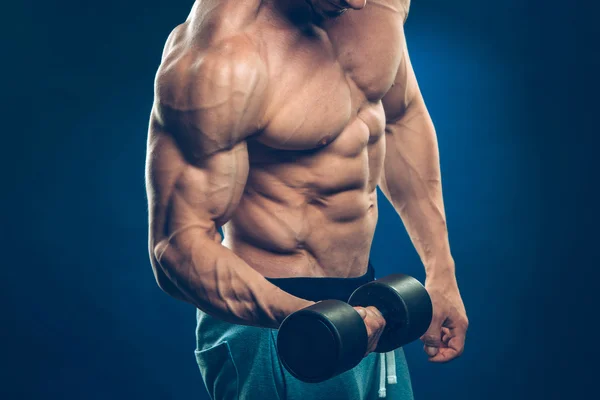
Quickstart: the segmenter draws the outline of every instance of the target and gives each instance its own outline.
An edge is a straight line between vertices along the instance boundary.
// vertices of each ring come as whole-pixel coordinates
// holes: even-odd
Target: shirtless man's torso
[[[243,325],[276,328],[287,315],[312,303],[273,286],[265,277],[356,277],[365,273],[378,215],[377,190],[378,186],[399,213],[427,271],[427,286],[434,306],[434,321],[424,340],[432,361],[447,361],[461,354],[467,320],[454,275],[454,264],[449,248],[442,196],[436,135],[408,57],[403,27],[409,8],[408,0],[261,0],[197,0],[187,20],[173,30],[167,41],[155,83],[155,99],[150,121],[147,160],[147,181],[150,221],[150,254],[157,282],[164,291],[222,320]],[[225,235],[224,240],[217,230],[222,227]]]

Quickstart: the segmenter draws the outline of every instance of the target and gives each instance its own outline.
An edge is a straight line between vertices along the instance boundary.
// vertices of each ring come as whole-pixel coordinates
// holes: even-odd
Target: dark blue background
[[[66,1],[23,2],[5,15],[3,56],[2,209],[2,333],[4,371],[1,376],[0,397],[14,399],[52,398],[71,399],[206,399],[204,388],[193,357],[194,309],[163,294],[154,283],[146,251],[146,205],[143,172],[147,121],[153,94],[152,82],[166,35],[186,16],[192,1],[162,2],[151,0],[84,2]],[[439,134],[447,213],[458,278],[471,322],[465,355],[448,365],[429,365],[417,342],[406,347],[417,399],[587,399],[597,355],[594,300],[598,273],[595,212],[595,118],[598,111],[595,11],[579,2],[472,1],[415,0],[406,28],[412,60]],[[380,276],[400,270],[423,279],[423,272],[398,217],[383,200],[372,258]]]

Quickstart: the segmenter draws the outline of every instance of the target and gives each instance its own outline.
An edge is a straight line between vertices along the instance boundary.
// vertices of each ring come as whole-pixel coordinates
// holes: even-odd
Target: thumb
[[[438,354],[442,342],[441,339],[442,330],[441,332],[441,323],[436,321],[432,321],[431,325],[425,334],[420,338],[424,344],[424,350],[428,356],[432,357]]]

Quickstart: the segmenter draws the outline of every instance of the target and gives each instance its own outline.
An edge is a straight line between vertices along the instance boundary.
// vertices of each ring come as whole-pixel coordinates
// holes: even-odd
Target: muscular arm
[[[386,153],[383,177],[380,188],[399,214],[426,269],[427,275],[454,273],[454,263],[450,252],[442,192],[441,177],[436,132],[418,86],[405,45],[403,58],[393,87],[383,100],[386,113]]]
[[[150,220],[150,256],[159,286],[168,293],[192,304],[215,317],[238,324],[276,328],[288,314],[313,303],[295,297],[277,288],[222,244],[218,228],[227,222],[241,198],[248,174],[248,157],[245,138],[260,129],[266,87],[264,66],[258,57],[234,45],[225,45],[201,58],[184,56],[166,57],[157,75],[155,104],[151,120],[147,162],[147,184]]]
[[[394,86],[384,99],[384,108],[386,112],[386,152],[381,189],[400,215],[412,241],[425,267],[426,273],[425,285],[433,303],[433,317],[429,329],[421,338],[424,343],[424,349],[432,362],[447,362],[461,355],[463,351],[468,322],[464,305],[457,286],[454,261],[451,255],[442,195],[441,177],[436,132],[418,87],[404,42],[404,54],[396,78]]]

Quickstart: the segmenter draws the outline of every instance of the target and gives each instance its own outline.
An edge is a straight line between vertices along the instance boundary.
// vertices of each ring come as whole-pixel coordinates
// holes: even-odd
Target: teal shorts
[[[412,400],[413,396],[409,373],[403,350],[399,349],[385,355],[372,353],[365,357],[358,366],[322,383],[305,383],[295,378],[285,370],[278,358],[276,348],[277,330],[231,324],[212,317],[198,309],[197,314],[197,346],[195,352],[197,362],[208,393],[213,400],[371,400],[383,398],[394,400]],[[275,283],[289,291],[298,293],[296,282],[302,281],[302,287],[318,288],[321,284],[329,293],[333,287],[341,288],[346,286],[349,291],[363,283],[359,278],[291,278]],[[328,298],[327,293],[314,297],[314,293],[304,293],[303,297],[316,301],[321,297]],[[342,289],[337,297],[346,299],[350,297]],[[320,285],[314,285],[314,280],[318,280]]]

